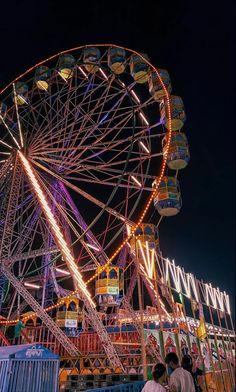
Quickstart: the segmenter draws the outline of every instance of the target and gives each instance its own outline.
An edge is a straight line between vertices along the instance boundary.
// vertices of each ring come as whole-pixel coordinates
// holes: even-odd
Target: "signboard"
[[[119,287],[108,287],[108,294],[113,294],[118,295],[119,293]]]
[[[119,295],[119,288],[118,286],[114,287],[109,286],[107,287],[100,287],[96,289],[96,295],[109,294],[115,295]]]
[[[65,319],[65,327],[70,328],[77,328],[77,320],[67,319]]]

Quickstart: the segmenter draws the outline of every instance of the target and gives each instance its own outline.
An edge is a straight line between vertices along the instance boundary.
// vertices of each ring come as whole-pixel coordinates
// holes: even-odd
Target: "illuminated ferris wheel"
[[[1,130],[0,149],[0,233],[1,258],[0,291],[0,309],[2,317],[10,320],[29,310],[35,313],[72,355],[76,355],[76,348],[53,319],[51,312],[54,306],[73,294],[78,298],[88,323],[99,333],[109,359],[114,366],[120,366],[119,359],[100,318],[97,308],[107,309],[110,305],[104,303],[109,294],[103,286],[104,274],[118,274],[119,279],[125,279],[123,270],[127,261],[127,252],[135,255],[135,245],[128,240],[134,235],[144,239],[153,234],[155,245],[158,236],[139,227],[152,202],[161,216],[175,215],[181,209],[181,197],[176,173],[187,165],[189,158],[188,144],[185,134],[181,130],[186,119],[181,97],[171,95],[170,77],[167,71],[154,68],[145,54],[112,45],[90,45],[63,52],[51,57],[31,68],[2,90],[0,96],[0,124]],[[112,307],[121,304],[120,289],[114,289],[110,294]],[[147,250],[140,249],[147,252],[146,274],[150,276],[152,261]],[[167,173],[167,169],[174,171],[174,175]],[[95,290],[94,279],[98,279]]]

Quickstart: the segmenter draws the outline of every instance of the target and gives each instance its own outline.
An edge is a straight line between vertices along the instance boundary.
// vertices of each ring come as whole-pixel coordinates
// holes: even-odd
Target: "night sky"
[[[40,0],[24,1],[5,1],[1,6],[0,34],[1,38],[0,88],[38,61],[62,50],[89,43],[112,43],[125,46],[148,54],[154,66],[168,69],[171,76],[174,93],[181,96],[184,100],[187,116],[185,130],[190,144],[191,160],[189,165],[179,176],[183,200],[183,206],[179,215],[163,220],[160,228],[161,246],[163,254],[204,280],[229,293],[232,301],[234,294],[234,200],[235,196],[234,181],[234,117],[233,113],[234,99],[234,7],[232,1],[217,2],[210,0],[193,2],[159,0],[139,2],[133,1],[71,1],[64,2]]]

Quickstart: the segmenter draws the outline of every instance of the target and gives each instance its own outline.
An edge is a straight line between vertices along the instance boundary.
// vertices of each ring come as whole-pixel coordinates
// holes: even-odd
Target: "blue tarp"
[[[29,359],[34,360],[41,359],[39,360],[46,359],[59,359],[59,356],[53,353],[43,346],[39,344],[23,344],[25,345],[8,346],[4,347],[0,347],[0,360],[5,359],[15,358],[18,359]]]

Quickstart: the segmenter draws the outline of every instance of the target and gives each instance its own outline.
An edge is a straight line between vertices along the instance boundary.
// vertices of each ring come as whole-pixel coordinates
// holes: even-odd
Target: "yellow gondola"
[[[104,269],[104,271],[102,266],[97,268],[98,276],[96,283],[95,290],[95,294],[97,301],[100,306],[106,306],[106,307],[119,305],[120,303],[119,299],[120,287],[122,286],[120,280],[124,278],[122,278],[122,269],[116,266],[109,266]]]

